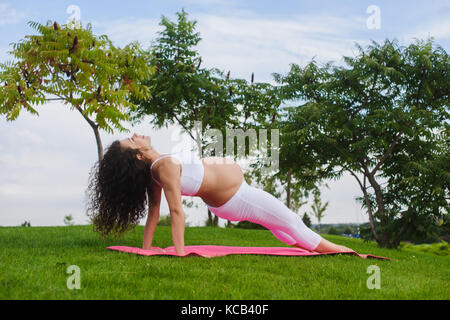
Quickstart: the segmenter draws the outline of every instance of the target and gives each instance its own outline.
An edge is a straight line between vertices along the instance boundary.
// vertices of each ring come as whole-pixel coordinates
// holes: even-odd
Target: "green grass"
[[[0,299],[211,299],[286,299],[290,300],[305,299],[450,299],[450,275],[449,266],[450,258],[406,248],[392,250],[379,248],[375,243],[335,236],[323,235],[329,240],[352,248],[361,253],[367,253],[392,258],[391,262],[382,260],[364,259],[349,255],[302,257],[285,257],[254,255],[237,255],[207,259],[198,257],[147,257],[107,250],[109,245],[141,246],[143,226],[119,240],[100,241],[90,226],[74,226],[70,227],[0,227]],[[242,246],[287,246],[280,242],[267,230],[228,229],[204,227],[186,227],[185,238],[186,245],[208,244]],[[66,284],[69,276],[66,272],[69,265],[77,265],[81,271],[81,290],[69,290]],[[165,247],[172,245],[170,228],[161,226],[156,229],[154,246]],[[366,268],[371,265],[377,265],[380,269],[381,288],[369,290],[366,284],[369,275]]]

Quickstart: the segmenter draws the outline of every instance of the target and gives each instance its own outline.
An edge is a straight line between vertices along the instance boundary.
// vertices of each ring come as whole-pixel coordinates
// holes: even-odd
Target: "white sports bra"
[[[193,152],[188,152],[182,151],[174,153],[162,155],[162,156],[158,158],[152,163],[150,168],[152,173],[152,168],[154,164],[158,161],[163,158],[169,157],[173,157],[180,161],[182,168],[180,180],[181,195],[187,196],[191,196],[196,194],[200,188],[204,175],[204,169],[203,164],[200,158]],[[161,184],[152,176],[153,180],[161,187]]]

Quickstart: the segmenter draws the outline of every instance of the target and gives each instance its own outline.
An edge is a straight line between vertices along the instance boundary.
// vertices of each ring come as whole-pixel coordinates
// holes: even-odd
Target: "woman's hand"
[[[150,247],[152,248],[148,249],[149,250],[155,251],[163,253],[168,253],[172,250],[168,250],[155,247]],[[180,249],[179,252],[176,252],[176,255],[180,256],[184,256],[185,254],[184,247],[181,251]]]
[[[160,252],[165,253],[168,251],[160,248],[153,247],[148,250],[150,250]]]
[[[184,248],[183,246],[182,250],[177,250],[176,254],[179,256],[184,256],[185,254]]]

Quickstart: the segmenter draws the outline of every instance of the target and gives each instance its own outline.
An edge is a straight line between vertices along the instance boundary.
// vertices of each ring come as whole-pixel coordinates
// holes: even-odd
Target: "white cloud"
[[[237,2],[230,0],[181,0],[180,2],[182,3],[195,5],[210,6],[219,6],[217,5],[226,6],[233,6],[239,5],[239,2]]]
[[[252,72],[255,72],[255,81],[271,81],[271,72],[287,72],[290,63],[304,64],[309,61],[315,56],[317,60],[324,62],[332,60],[339,63],[344,55],[352,56],[355,42],[364,43],[365,39],[359,40],[351,37],[352,32],[360,31],[364,18],[359,16],[342,18],[330,16],[297,15],[288,19],[271,19],[248,16],[229,17],[201,14],[195,17],[198,21],[198,28],[203,39],[199,46],[199,52],[206,59],[205,63],[210,66],[216,66],[223,70],[230,70],[235,75],[249,79]]]
[[[34,133],[29,130],[25,129],[20,129],[22,130],[17,130],[15,134],[16,134],[17,137],[31,144],[36,145],[41,145],[44,143],[44,139],[41,136],[36,133]]]
[[[50,199],[68,199],[72,198],[76,194],[83,194],[84,190],[83,186],[77,185],[64,185],[52,184],[48,185],[42,184],[38,185],[22,184],[4,184],[0,186],[0,196],[4,196],[9,198],[9,200],[17,199],[18,200],[38,198],[43,199],[43,198]],[[30,186],[35,187],[30,189]]]
[[[18,22],[25,18],[25,14],[17,11],[8,4],[2,3],[0,3],[0,26],[4,25],[13,24]]]
[[[197,48],[204,59],[204,65],[209,67],[213,66],[223,70],[230,70],[237,77],[250,78],[251,73],[255,72],[255,81],[271,81],[271,72],[284,72],[288,70],[289,63],[293,62],[301,64],[316,56],[318,60],[326,62],[332,60],[339,62],[343,55],[353,55],[354,44],[356,40],[361,44],[366,43],[365,39],[356,39],[351,36],[352,32],[361,31],[361,26],[365,26],[365,17],[361,15],[342,18],[329,15],[295,15],[288,19],[278,19],[262,18],[249,11],[231,8],[226,14],[217,15],[202,13],[188,16],[189,19],[197,21],[197,30],[200,34],[202,39]],[[159,19],[141,19],[126,18],[107,22],[99,21],[93,22],[94,27],[106,34],[119,45],[123,46],[133,39],[139,41],[146,49],[162,28],[159,24]]]
[[[155,39],[158,31],[163,28],[159,25],[159,19],[146,19],[125,18],[121,19],[108,21],[93,21],[92,25],[102,33],[107,35],[117,46],[124,46],[128,44],[132,41],[137,41],[146,49],[150,44],[151,40]]]
[[[353,176],[346,172],[342,176],[338,181],[326,181],[329,187],[330,188],[322,187],[321,190],[321,197],[322,203],[329,202],[329,204],[324,214],[324,217],[320,223],[346,223],[350,222],[355,223],[363,223],[368,222],[368,217],[361,208],[361,203],[355,200],[356,197],[362,196],[362,192],[356,180]],[[305,210],[311,211],[310,207],[314,197],[310,197],[308,204]],[[313,223],[317,223],[317,219],[310,214]]]
[[[446,39],[450,39],[450,19],[434,20],[430,23],[426,24],[422,24],[414,28],[415,30],[406,34],[401,37],[409,42],[414,38],[426,39],[430,36],[434,37],[437,40]]]

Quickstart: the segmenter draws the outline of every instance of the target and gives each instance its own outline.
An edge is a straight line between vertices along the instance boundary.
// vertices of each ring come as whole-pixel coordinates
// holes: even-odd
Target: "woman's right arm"
[[[171,227],[173,243],[175,248],[176,254],[183,256],[185,255],[184,246],[185,216],[182,203],[181,194],[180,178],[181,174],[181,169],[180,165],[175,163],[172,161],[163,161],[159,166],[160,174],[160,180],[169,208],[171,219]]]
[[[162,188],[153,183],[153,200],[150,199],[148,216],[144,230],[143,243],[143,249],[147,250],[151,249],[154,232],[157,226],[158,220],[159,222],[160,210],[161,193],[161,189]]]

